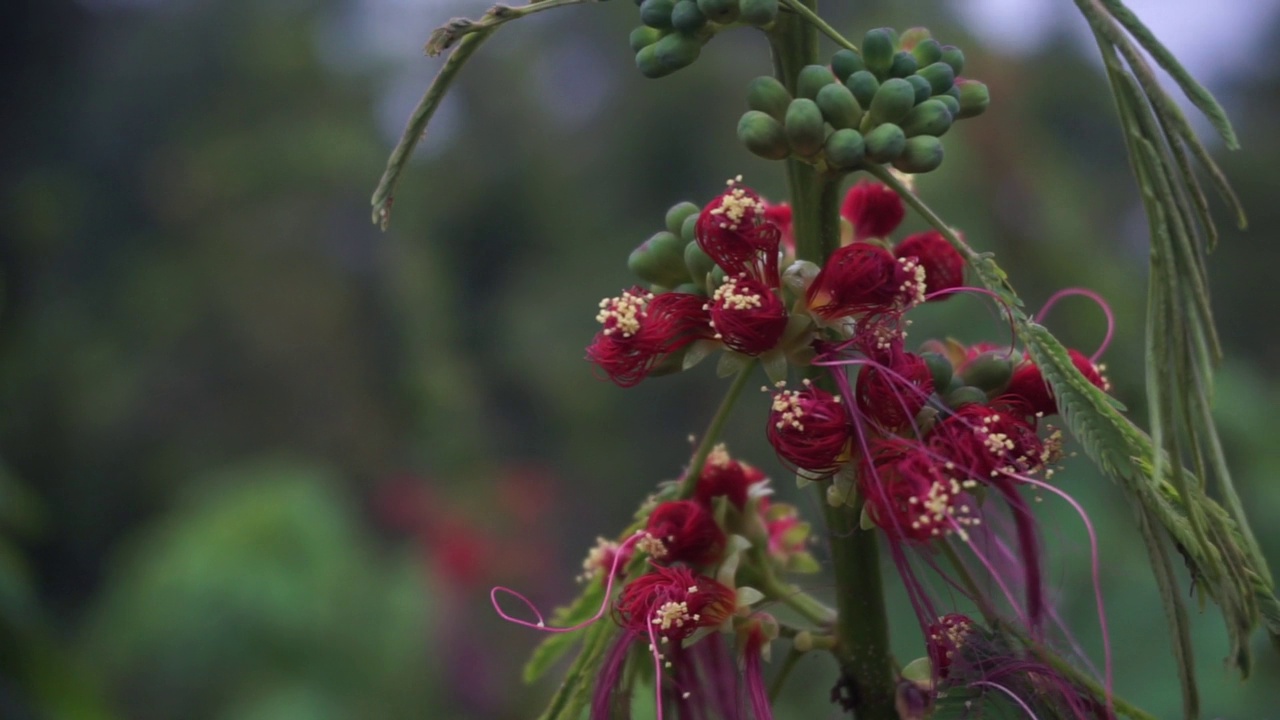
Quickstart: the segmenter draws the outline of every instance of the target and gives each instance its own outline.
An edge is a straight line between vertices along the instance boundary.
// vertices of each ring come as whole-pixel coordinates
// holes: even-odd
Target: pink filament
[[[1036,322],[1042,324],[1049,311],[1054,307],[1059,300],[1071,296],[1080,296],[1088,298],[1098,305],[1105,315],[1107,323],[1107,329],[1103,340],[1099,347],[1090,357],[1090,362],[1095,364],[1108,347],[1113,337],[1115,325],[1115,320],[1113,312],[1109,305],[1097,292],[1084,288],[1068,288],[1059,291],[1050,297],[1035,317]]]
[[[993,688],[1003,693],[1009,697],[1022,708],[1025,713],[1033,720],[1039,720],[1036,715],[1024,701],[1008,688],[1000,684],[989,681],[977,681],[970,684],[972,686],[983,686]]]

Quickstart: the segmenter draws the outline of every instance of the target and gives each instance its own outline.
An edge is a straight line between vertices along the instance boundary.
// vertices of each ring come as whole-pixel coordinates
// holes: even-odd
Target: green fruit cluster
[[[829,67],[814,65],[803,68],[797,77],[795,98],[775,79],[763,77],[754,80],[748,90],[749,110],[738,123],[739,139],[755,154],[770,159],[799,158],[840,171],[851,171],[867,165],[891,163],[902,172],[925,173],[940,167],[943,157],[941,138],[956,120],[982,114],[990,100],[985,84],[958,77],[964,66],[964,55],[957,47],[939,45],[924,28],[914,28],[900,36],[891,29],[878,27],[865,35],[861,53],[843,49],[835,54]]]
[[[637,0],[642,26],[635,28],[630,35],[630,46],[636,54],[637,67],[645,77],[656,78],[663,77],[691,64],[697,59],[703,46],[719,31],[731,25],[742,25],[765,27],[773,23],[778,13],[778,0]]]
[[[991,351],[968,360],[957,370],[944,354],[937,352],[925,352],[921,355],[930,371],[935,390],[945,406],[953,410],[970,403],[985,403],[998,396],[1008,387],[1016,362],[1011,353],[1003,351]]]
[[[656,233],[635,249],[628,258],[628,269],[637,277],[650,285],[650,289],[655,292],[673,291],[707,295],[709,287],[713,287],[723,280],[724,273],[695,241],[695,228],[700,212],[699,207],[689,202],[682,202],[668,209],[665,220],[666,228]]]

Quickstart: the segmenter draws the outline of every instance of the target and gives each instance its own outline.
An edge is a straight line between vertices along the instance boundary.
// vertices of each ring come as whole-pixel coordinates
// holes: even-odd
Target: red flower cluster
[[[779,280],[778,263],[782,232],[778,225],[768,219],[766,204],[756,192],[731,179],[727,190],[708,204],[701,212],[696,224],[695,236],[698,245],[711,259],[731,277],[744,273],[773,287],[777,286]]]
[[[655,566],[652,571],[637,578],[625,586],[614,608],[615,621],[626,630],[646,636],[651,633],[666,640],[680,641],[688,637],[701,627],[716,627],[733,614],[736,604],[735,592],[714,579],[696,574],[686,567],[669,567]]]
[[[709,511],[701,504],[692,500],[664,502],[658,505],[650,516],[646,527],[647,537],[638,544],[639,549],[648,552],[653,560],[664,564],[681,563],[702,567],[716,564],[723,556],[727,538]]]
[[[662,358],[709,334],[707,330],[709,322],[703,297],[693,294],[672,292],[655,295],[637,286],[614,298],[602,300],[596,319],[603,326],[587,349],[587,357],[620,386],[629,387],[642,381]]]

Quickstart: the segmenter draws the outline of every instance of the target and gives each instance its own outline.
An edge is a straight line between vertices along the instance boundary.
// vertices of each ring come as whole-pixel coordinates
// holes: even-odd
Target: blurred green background
[[[773,199],[783,190],[779,167],[747,155],[733,137],[746,81],[770,68],[763,37],[744,31],[716,39],[693,68],[657,83],[638,76],[625,41],[636,11],[623,1],[544,14],[502,31],[466,69],[404,180],[389,233],[368,224],[368,199],[403,122],[440,62],[420,56],[428,31],[454,14],[478,15],[488,3],[390,0],[31,0],[9,3],[0,30],[5,97],[0,122],[4,169],[0,211],[0,718],[290,720],[341,718],[531,718],[551,686],[521,687],[518,666],[538,637],[493,618],[486,592],[495,582],[519,588],[545,606],[569,599],[580,560],[597,535],[617,533],[653,482],[675,475],[723,390],[709,366],[624,391],[596,380],[581,355],[594,330],[595,302],[630,284],[624,258],[680,199],[704,203],[738,172]],[[1088,285],[1112,301],[1120,329],[1106,359],[1115,392],[1141,420],[1145,230],[1107,91],[1068,2],[866,1],[832,12],[837,28],[925,25],[967,51],[970,73],[992,86],[993,110],[949,135],[947,164],[919,182],[922,193],[979,248],[995,251],[1032,307],[1062,286]],[[1241,492],[1274,567],[1280,555],[1280,458],[1271,434],[1280,422],[1280,342],[1273,330],[1280,207],[1274,200],[1280,84],[1276,1],[1228,3],[1184,37],[1236,120],[1245,151],[1220,155],[1252,216],[1249,232],[1228,231],[1212,259],[1215,299],[1228,356],[1216,400]],[[1163,718],[1177,715],[1178,691],[1159,601],[1123,496],[1079,459],[1058,477],[1090,510],[1103,542],[1103,581],[1115,649],[1117,691]],[[1227,644],[1212,606],[1193,618],[1207,717],[1280,718],[1280,656],[1258,636],[1256,677],[1244,685],[1222,666]],[[1044,500],[1052,586],[1069,624],[1096,659],[1100,648],[1082,525],[1066,507]],[[747,398],[726,435],[734,453],[771,471],[780,496],[813,510],[813,498],[796,492],[763,441],[764,396]],[[976,299],[919,310],[913,338],[1003,339],[1003,329]],[[826,659],[807,658],[779,717],[839,717],[826,700],[832,677]],[[1100,312],[1072,299],[1049,322],[1069,343],[1091,351],[1104,332]],[[918,631],[900,616],[894,640],[906,660],[920,653]],[[1165,16],[1198,3],[1134,3]],[[820,596],[832,589],[821,575],[800,580]]]

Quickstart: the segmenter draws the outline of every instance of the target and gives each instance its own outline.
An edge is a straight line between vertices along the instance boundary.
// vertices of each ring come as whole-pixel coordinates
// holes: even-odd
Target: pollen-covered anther
[[[618,297],[602,299],[599,304],[600,310],[595,319],[604,327],[603,334],[610,335],[616,332],[625,337],[630,337],[639,331],[648,304],[654,297],[652,293],[636,293],[628,290]]]
[[[722,197],[720,205],[710,211],[712,215],[720,216],[721,220],[719,227],[732,230],[738,229],[744,218],[753,218],[765,211],[766,207],[763,201],[748,190],[737,185],[742,179],[741,175],[726,182],[730,189]]]
[[[760,294],[749,290],[743,291],[739,289],[738,277],[728,277],[725,282],[716,289],[712,297],[713,303],[722,303],[725,308],[735,310],[745,310],[762,307],[764,299]]]
[[[908,307],[924,303],[927,288],[925,267],[919,263],[915,257],[901,257],[896,261],[901,265],[906,278],[899,287],[900,292],[904,305]]]
[[[659,607],[655,612],[651,623],[658,626],[663,630],[669,630],[673,628],[683,628],[687,622],[696,623],[699,619],[697,615],[689,612],[688,603],[681,601],[668,601]]]
[[[645,537],[638,541],[635,547],[639,550],[646,553],[656,559],[661,559],[667,556],[668,552],[666,545],[661,539],[651,534],[646,533]]]
[[[620,548],[619,544],[602,537],[597,537],[596,545],[590,549],[582,564],[583,572],[576,578],[580,582],[587,582],[602,574],[610,571]]]

